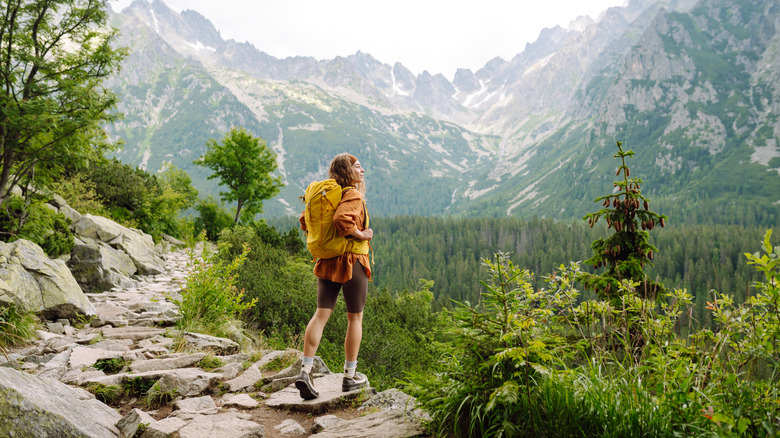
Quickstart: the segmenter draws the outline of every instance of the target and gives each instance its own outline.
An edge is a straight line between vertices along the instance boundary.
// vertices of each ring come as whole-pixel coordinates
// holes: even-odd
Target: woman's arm
[[[335,210],[333,221],[340,235],[343,237],[351,236],[360,240],[371,240],[373,237],[373,231],[369,228],[363,230],[365,215],[362,196],[357,190],[349,190],[344,193],[341,201]]]

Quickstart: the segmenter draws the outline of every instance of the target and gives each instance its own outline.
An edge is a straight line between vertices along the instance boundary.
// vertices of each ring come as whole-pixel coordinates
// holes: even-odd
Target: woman
[[[301,397],[308,400],[319,396],[311,378],[314,357],[321,339],[324,328],[333,310],[339,294],[342,288],[347,309],[348,323],[345,341],[345,361],[342,391],[350,391],[364,386],[368,383],[365,375],[356,371],[358,353],[362,337],[362,326],[363,308],[366,302],[368,281],[371,277],[368,255],[347,252],[342,255],[331,259],[319,259],[314,268],[314,273],[318,278],[317,309],[307,326],[304,339],[304,353],[302,370],[296,382]],[[373,236],[373,230],[367,227],[368,215],[364,200],[365,187],[364,170],[357,158],[349,154],[343,153],[338,155],[332,160],[329,171],[329,177],[335,180],[343,188],[351,187],[343,191],[341,201],[336,207],[333,219],[334,225],[341,236],[369,242]],[[304,212],[300,219],[302,229],[306,230]]]

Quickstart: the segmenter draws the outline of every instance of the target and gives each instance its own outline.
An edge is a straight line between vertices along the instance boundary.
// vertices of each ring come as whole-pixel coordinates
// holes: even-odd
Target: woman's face
[[[353,163],[351,167],[353,175],[353,183],[364,183],[364,174],[365,170],[362,167],[359,161],[356,160],[354,164]]]

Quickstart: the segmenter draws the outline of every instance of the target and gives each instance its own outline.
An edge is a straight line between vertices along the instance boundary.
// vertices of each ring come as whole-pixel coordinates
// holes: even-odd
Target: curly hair
[[[345,187],[351,186],[355,187],[362,192],[364,191],[364,187],[356,187],[362,185],[355,182],[353,178],[353,173],[352,166],[357,160],[356,156],[346,153],[339,154],[332,160],[329,171],[329,177],[336,180],[336,181],[340,186]]]

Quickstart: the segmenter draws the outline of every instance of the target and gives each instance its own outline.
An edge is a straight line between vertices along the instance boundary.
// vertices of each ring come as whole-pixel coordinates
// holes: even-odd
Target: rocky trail
[[[400,437],[419,436],[421,412],[412,408],[414,401],[401,392],[393,389],[377,394],[373,388],[341,392],[341,373],[332,373],[320,359],[315,362],[314,377],[321,396],[311,401],[302,400],[293,384],[300,370],[302,353],[297,350],[240,352],[238,344],[232,340],[190,333],[177,342],[174,336],[178,310],[170,298],[177,296],[187,275],[187,251],[180,249],[161,255],[165,271],[156,275],[137,276],[106,292],[86,294],[95,311],[95,318],[77,323],[64,319],[47,322],[34,343],[0,357],[0,437],[157,437],[205,438],[314,436],[321,437]],[[108,405],[98,400],[93,393],[105,400],[121,388],[125,393]]]

